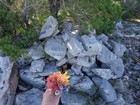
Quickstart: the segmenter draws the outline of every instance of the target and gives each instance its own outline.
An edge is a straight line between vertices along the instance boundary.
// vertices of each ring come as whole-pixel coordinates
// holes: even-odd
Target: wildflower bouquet
[[[53,89],[52,90],[55,95],[59,95],[60,93],[60,91],[62,91],[68,88],[69,82],[69,78],[71,77],[67,75],[67,73],[66,71],[63,75],[61,72],[56,72],[54,73],[47,78],[46,81],[47,83],[46,84],[47,88]]]

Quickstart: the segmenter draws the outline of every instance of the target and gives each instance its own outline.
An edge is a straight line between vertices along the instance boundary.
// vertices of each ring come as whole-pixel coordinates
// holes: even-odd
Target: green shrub
[[[12,59],[14,60],[18,59],[21,55],[21,54],[26,53],[25,47],[26,48],[27,48],[34,44],[33,43],[38,41],[39,33],[41,29],[43,23],[45,19],[49,14],[49,12],[47,12],[47,7],[45,11],[45,7],[47,6],[47,5],[40,3],[42,4],[36,4],[38,5],[34,7],[34,6],[29,8],[27,13],[29,25],[28,26],[26,25],[24,20],[22,16],[21,17],[21,12],[23,9],[24,3],[20,4],[20,2],[15,0],[15,4],[11,5],[7,4],[6,6],[3,2],[0,2],[0,49],[3,50],[4,54],[11,56]],[[12,9],[14,8],[18,8],[16,10]],[[33,4],[29,3],[29,4],[33,5],[35,4],[31,3]],[[43,9],[41,8],[43,7]]]
[[[79,24],[81,26],[81,30],[87,30],[87,28],[94,29],[96,29],[97,33],[110,33],[113,29],[115,25],[115,22],[121,18],[122,13],[122,9],[119,3],[112,0],[69,0],[69,1],[65,3],[61,6],[60,15],[59,15],[61,20],[67,19],[68,20],[74,22],[72,23]]]

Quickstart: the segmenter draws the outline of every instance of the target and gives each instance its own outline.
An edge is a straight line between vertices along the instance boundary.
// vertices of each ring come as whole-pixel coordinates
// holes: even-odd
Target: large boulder
[[[43,26],[40,33],[39,39],[43,39],[47,37],[54,36],[59,32],[58,27],[58,23],[56,19],[52,16],[49,16],[46,21],[46,22]]]
[[[22,92],[16,95],[15,105],[41,105],[42,100],[43,92],[38,89],[34,88],[32,88],[32,89],[25,92]]]
[[[66,47],[62,39],[60,38],[58,38],[56,39],[53,38],[48,40],[47,41],[45,45],[45,52],[52,57],[58,60],[61,60],[65,57],[66,53]]]

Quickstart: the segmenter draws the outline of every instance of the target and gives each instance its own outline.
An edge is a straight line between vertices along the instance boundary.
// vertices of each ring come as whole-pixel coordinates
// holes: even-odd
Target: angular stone
[[[19,74],[21,79],[30,85],[32,85],[34,87],[41,89],[45,87],[45,79],[42,77],[38,77],[38,73],[33,73],[29,71],[29,67],[25,68],[21,70],[20,70]]]
[[[117,96],[116,92],[112,86],[106,79],[103,79],[95,77],[92,79],[96,85],[99,89],[99,92],[104,100],[107,102],[112,102],[117,100]]]
[[[67,43],[68,52],[74,56],[83,56],[84,48],[82,45],[82,43],[75,38],[71,37],[69,41]]]
[[[140,63],[138,63],[134,66],[134,70],[139,70],[140,72]]]
[[[77,75],[78,75],[82,74],[81,69],[83,67],[75,64],[73,64],[71,68],[75,73]]]
[[[88,100],[87,96],[84,96],[80,94],[76,93],[63,93],[61,97],[61,99],[62,105],[86,105],[86,104]]]
[[[107,63],[105,64],[114,72],[115,76],[113,78],[115,79],[121,77],[123,75],[124,71],[125,71],[124,66],[122,59],[118,58],[117,59]]]
[[[38,72],[38,76],[45,77],[46,76],[50,76],[48,75],[55,73],[53,72],[58,72],[57,65],[56,67],[56,62],[54,61],[50,61],[52,62],[46,63],[46,64],[43,71],[39,73]]]
[[[47,40],[46,44],[45,45],[45,52],[52,57],[58,60],[61,60],[65,57],[66,53],[66,47],[63,41],[61,40],[63,39],[58,38],[56,39],[51,39]]]
[[[82,42],[86,50],[86,51],[85,55],[89,56],[96,55],[100,53],[102,49],[102,44],[98,42],[94,36],[90,36],[84,35],[81,37],[81,42]]]
[[[82,79],[79,83],[78,83],[73,86],[73,88],[77,90],[77,91],[81,91],[82,92],[87,93],[92,96],[93,95],[95,91],[94,90],[94,85],[92,81],[86,76],[83,78]]]
[[[11,65],[11,62],[9,57],[0,57],[0,65],[1,71],[5,72],[4,71]]]
[[[30,57],[34,60],[41,59],[39,58],[44,58],[45,57],[44,54],[44,50],[42,46],[40,45],[36,46],[35,46],[31,48],[30,48],[28,53]]]
[[[72,31],[73,27],[73,25],[72,24],[68,22],[64,22],[62,25],[62,26],[65,32],[66,31],[70,31],[68,32]]]
[[[58,27],[58,23],[56,19],[52,16],[49,16],[46,21],[46,22],[43,26],[40,33],[39,39],[43,39],[47,37],[54,36],[59,32]]]
[[[75,87],[73,86],[77,83],[79,83],[83,76],[78,76],[74,75],[70,77],[70,86],[73,87]]]
[[[67,62],[67,59],[65,58],[61,60],[56,62],[56,66],[59,66],[57,67],[61,66]]]
[[[68,59],[68,63],[73,64],[77,64],[77,58],[76,57],[74,58],[70,58]]]
[[[66,42],[70,40],[70,33],[66,32],[63,34],[62,33],[62,38],[64,42]]]
[[[94,68],[96,69],[92,69],[93,73],[102,78],[106,79],[107,80],[111,79],[114,75],[112,71],[109,69],[102,69],[96,68],[98,69]]]
[[[102,42],[108,42],[109,38],[109,37],[104,34],[100,34],[102,35],[97,36],[97,40],[101,41]]]
[[[77,65],[88,67],[91,67],[95,62],[95,56],[90,56],[92,57],[78,57],[77,60]]]
[[[10,78],[11,80],[11,75],[13,64],[13,62],[11,62],[9,57],[8,56],[6,57],[0,57],[0,73],[1,71],[0,76],[0,105],[7,105],[5,104],[9,103],[9,99],[10,97],[9,96],[11,92],[10,91],[9,86],[10,88],[10,83],[8,82],[11,82]]]
[[[103,63],[107,63],[112,61],[116,59],[118,57],[114,54],[107,48],[103,45],[103,47],[101,53],[102,54],[97,55],[97,59]]]
[[[45,63],[44,59],[40,59],[40,60],[33,61],[31,64],[30,71],[35,73],[36,72],[42,72],[45,65]]]
[[[126,51],[126,47],[123,45],[114,41],[112,41],[113,45],[113,50],[114,54],[118,56],[118,57],[122,57],[125,51]]]
[[[20,92],[22,93],[17,94],[15,102],[15,105],[41,105],[43,94],[43,92],[38,89],[32,88],[32,89],[25,92]]]
[[[121,94],[119,94],[118,97],[117,101],[107,104],[109,105],[127,105],[124,103],[126,103]]]

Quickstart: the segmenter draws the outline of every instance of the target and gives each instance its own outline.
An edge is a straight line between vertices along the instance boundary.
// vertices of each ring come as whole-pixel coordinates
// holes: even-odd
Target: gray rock
[[[71,37],[69,41],[67,43],[68,52],[74,56],[83,56],[84,48],[82,45],[82,43],[75,38]]]
[[[125,105],[125,103],[126,103],[121,94],[119,94],[118,97],[117,101],[107,104],[109,105]]]
[[[77,58],[75,57],[73,58],[69,58],[67,62],[71,64],[77,64]]]
[[[46,76],[50,76],[48,75],[55,73],[53,72],[58,72],[57,65],[56,67],[56,62],[54,61],[52,61],[48,63],[47,62],[44,68],[43,72],[38,73],[38,76],[45,77]]]
[[[80,82],[80,80],[84,77],[82,76],[78,76],[74,75],[70,77],[70,86],[73,87],[74,87],[75,84]]]
[[[27,65],[31,64],[31,63],[33,60],[30,55],[26,53],[27,54],[22,54],[17,61],[20,67],[23,67]]]
[[[116,30],[120,30],[124,28],[123,27],[122,21],[118,21],[120,22],[117,22],[115,28]]]
[[[38,74],[39,73],[33,73],[29,71],[29,67],[27,68],[23,68],[25,69],[20,70],[19,74],[21,79],[30,85],[32,85],[34,87],[41,89],[45,87],[45,80],[43,77],[39,77]]]
[[[82,74],[81,69],[83,67],[75,64],[73,64],[71,68],[75,73],[77,75],[78,75]]]
[[[117,100],[117,96],[116,92],[112,86],[106,79],[103,79],[95,77],[92,79],[96,85],[99,89],[99,92],[104,100],[107,102],[112,102]]]
[[[104,34],[100,34],[102,35],[97,36],[97,40],[101,41],[102,42],[108,42],[109,38],[109,37]]]
[[[107,48],[103,45],[103,47],[101,53],[102,54],[97,55],[97,59],[103,63],[111,62],[112,61],[116,59],[118,57],[114,54]]]
[[[70,40],[70,33],[66,32],[63,34],[62,33],[62,38],[64,42],[66,42]]]
[[[67,71],[69,76],[74,76],[75,74],[75,72],[73,70],[69,69]]]
[[[95,90],[94,89],[94,85],[92,81],[86,76],[83,78],[82,79],[79,83],[77,83],[72,87],[78,91],[85,93],[87,93],[92,96],[94,94]]]
[[[61,60],[65,57],[66,53],[66,47],[62,39],[58,38],[56,39],[51,39],[47,40],[47,41],[45,45],[45,52],[52,57],[58,60]]]
[[[30,48],[28,53],[30,57],[34,60],[39,60],[37,59],[44,58],[45,57],[44,52],[44,50],[42,46],[40,45],[36,46],[35,46],[31,48]]]
[[[59,32],[58,27],[58,23],[56,19],[52,16],[49,16],[46,21],[46,22],[43,26],[40,33],[39,39],[43,39],[47,37],[54,36]]]
[[[120,31],[116,31],[112,34],[115,36],[119,37],[123,37],[124,36]]]
[[[86,56],[90,56],[100,54],[100,53],[102,49],[102,44],[98,42],[94,36],[90,36],[84,35],[81,37],[81,42],[82,42],[86,50],[85,54]]]
[[[13,62],[11,62],[9,57],[0,57],[0,105],[7,105],[7,103],[10,103],[9,97],[10,99],[9,95],[11,94],[9,87],[10,87],[10,83],[8,82],[12,81],[9,79],[11,79],[11,75],[13,64]]]
[[[56,62],[56,66],[61,66],[67,62],[67,59],[65,58],[61,60]]]
[[[88,67],[91,67],[95,62],[95,56],[90,56],[92,57],[77,57],[77,65]]]
[[[125,71],[124,66],[122,59],[118,58],[117,59],[107,63],[105,64],[114,72],[115,76],[113,78],[115,79],[121,77],[122,77],[122,76],[124,72]]]
[[[114,55],[115,53],[118,57],[122,57],[125,51],[126,51],[126,47],[123,45],[114,41],[112,41],[113,45],[113,49]]]
[[[86,105],[87,101],[88,97],[87,99],[87,96],[84,96],[77,93],[63,93],[61,97],[61,99],[62,105]]]
[[[3,71],[4,72],[11,64],[10,58],[8,57],[1,57],[0,55],[0,65],[1,71]]]
[[[0,50],[0,56],[3,56],[3,52],[4,51]]]
[[[114,75],[112,71],[109,69],[102,69],[96,68],[98,69],[92,69],[93,73],[102,78],[106,79],[107,80],[111,79]]]
[[[20,93],[16,95],[15,105],[41,105],[42,100],[43,92],[37,89],[34,88],[25,92]]]
[[[30,71],[35,73],[36,72],[42,72],[45,65],[45,63],[44,59],[40,59],[40,60],[33,61],[31,64]]]
[[[68,22],[64,22],[62,25],[62,26],[65,32],[66,31],[70,31],[68,32],[72,31],[73,27],[73,25],[72,24]]]
[[[134,66],[134,70],[140,70],[140,63],[138,63]]]

